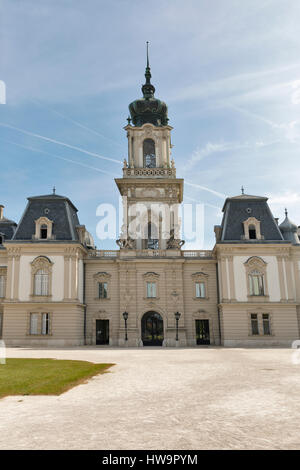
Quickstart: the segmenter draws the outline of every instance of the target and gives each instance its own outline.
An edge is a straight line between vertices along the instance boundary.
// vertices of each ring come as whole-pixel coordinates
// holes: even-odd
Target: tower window
[[[258,238],[256,236],[256,229],[254,225],[250,225],[249,228],[249,239],[254,239]]]
[[[150,222],[148,224],[148,233],[147,248],[150,249],[159,249],[159,242],[158,238],[156,225],[155,225]]]
[[[143,145],[143,151],[144,167],[149,168],[155,168],[156,166],[155,144],[152,139],[145,139]]]
[[[40,238],[43,239],[47,239],[48,237],[48,229],[46,225],[42,225],[40,231]]]

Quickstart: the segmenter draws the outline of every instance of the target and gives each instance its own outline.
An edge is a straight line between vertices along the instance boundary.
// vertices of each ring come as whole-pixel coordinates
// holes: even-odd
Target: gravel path
[[[219,449],[300,449],[300,365],[294,365],[291,360],[292,351],[287,349],[240,349],[208,348],[174,349],[164,348],[122,349],[82,347],[67,349],[34,349],[12,348],[7,351],[8,357],[36,357],[86,360],[96,362],[117,363],[108,374],[100,375],[60,396],[24,396],[6,397],[0,401],[0,449]]]

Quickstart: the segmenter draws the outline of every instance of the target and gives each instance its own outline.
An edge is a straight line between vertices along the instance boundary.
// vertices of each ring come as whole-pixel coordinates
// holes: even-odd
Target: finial
[[[130,116],[128,116],[127,121],[128,121],[128,125],[130,125],[131,120]]]
[[[242,185],[241,190],[241,194],[244,195],[244,187]]]
[[[285,209],[285,214],[286,218],[288,216],[288,212],[286,207]]]
[[[53,188],[53,195],[55,195],[56,191],[55,185]]]

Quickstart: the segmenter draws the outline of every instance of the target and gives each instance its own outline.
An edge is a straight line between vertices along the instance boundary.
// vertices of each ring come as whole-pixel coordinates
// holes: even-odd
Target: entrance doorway
[[[109,320],[96,320],[96,345],[102,345],[109,344]]]
[[[142,318],[141,326],[142,328],[142,340],[144,346],[162,346],[164,337],[163,322],[161,315],[154,311],[146,312]]]
[[[203,320],[196,320],[196,335],[197,345],[209,345],[210,343],[209,321],[210,320],[205,319]]]

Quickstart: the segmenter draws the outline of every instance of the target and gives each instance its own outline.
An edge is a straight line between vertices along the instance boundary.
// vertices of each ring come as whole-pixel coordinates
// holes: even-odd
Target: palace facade
[[[128,141],[128,159],[124,161],[123,177],[115,179],[118,190],[125,200],[123,225],[117,251],[97,250],[89,233],[79,221],[76,207],[68,198],[57,194],[29,197],[24,213],[18,224],[4,217],[4,207],[0,205],[0,337],[10,346],[69,346],[73,345],[152,346],[193,346],[200,345],[249,346],[288,346],[299,337],[300,321],[300,248],[297,226],[290,221],[287,214],[280,226],[268,206],[267,198],[243,194],[225,199],[222,224],[214,227],[216,241],[213,250],[184,250],[184,242],[180,238],[180,221],[177,210],[183,199],[183,180],[176,176],[175,162],[171,158],[171,131],[166,104],[155,97],[155,89],[151,82],[150,68],[147,58],[146,81],[142,88],[143,97],[129,104],[130,115],[126,129]],[[144,207],[136,238],[132,229],[139,204]]]

